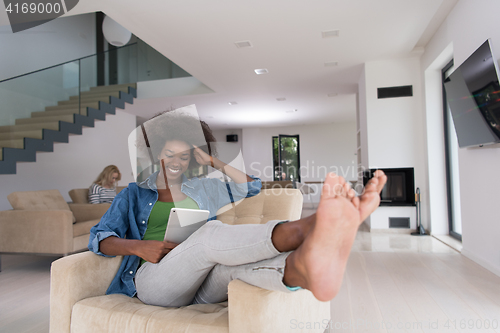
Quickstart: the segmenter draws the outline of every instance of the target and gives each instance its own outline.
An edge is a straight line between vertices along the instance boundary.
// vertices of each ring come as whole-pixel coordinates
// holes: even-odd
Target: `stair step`
[[[23,149],[24,147],[24,139],[13,139],[11,140],[0,140],[0,148],[6,147],[10,148],[14,148]]]
[[[74,116],[72,115],[60,115],[62,116],[58,116],[38,117],[32,118],[16,119],[16,125],[31,124],[39,124],[48,122],[59,121],[63,121],[73,123],[74,121]]]
[[[50,106],[45,108],[45,111],[64,110],[78,108],[77,105],[77,104],[73,105],[64,105]],[[83,110],[89,107],[97,109],[99,108],[99,102],[82,102],[81,106]]]
[[[81,94],[82,98],[82,100],[92,99],[103,98],[111,96],[118,98],[120,97],[120,91],[115,91],[103,92],[97,91],[95,92],[84,92]],[[70,101],[78,100],[78,96],[70,96]]]
[[[31,115],[32,118],[42,117],[53,116],[67,115],[78,114],[87,115],[87,110],[86,108],[82,108],[81,113],[80,113],[78,108],[66,108],[68,109],[54,110],[48,111],[32,112]]]
[[[135,83],[131,84],[125,84],[115,85],[103,86],[91,87],[90,90],[92,92],[99,91],[103,92],[112,91],[121,91],[128,92],[128,87],[137,88],[137,84]]]
[[[111,97],[120,98],[120,90],[128,94],[128,86],[137,89],[137,84],[127,84],[93,87],[88,91],[82,92],[80,96],[70,96],[69,100],[58,102],[58,105],[46,107],[44,111],[30,113],[32,118],[16,119],[15,125],[4,126],[0,126],[0,161],[3,161],[3,148],[24,149],[25,137],[28,142],[28,149],[50,151],[48,144],[53,140],[63,142],[67,142],[67,140],[62,138],[60,133],[46,132],[49,143],[45,141],[31,141],[31,139],[43,139],[43,129],[59,131],[60,127],[59,121],[74,123],[75,114],[87,115],[87,107],[99,109],[99,102],[110,103]],[[70,125],[66,124],[62,127],[65,134],[67,129],[69,132],[78,133],[80,125]],[[85,118],[79,118],[79,124],[85,126],[93,126]],[[112,112],[113,106],[104,106],[105,112]],[[96,116],[102,118],[101,113],[97,113]],[[23,151],[32,155],[32,151]],[[32,160],[24,158],[25,161]]]
[[[4,133],[0,133],[0,141],[5,140],[9,140],[22,139],[26,137],[31,138],[39,139],[43,139],[43,131],[44,130],[40,129],[38,130],[24,131],[12,132]]]
[[[49,122],[39,123],[20,125],[0,126],[0,133],[7,133],[12,132],[27,131],[44,129],[59,130],[59,124],[58,120],[53,122]]]
[[[78,99],[72,100],[60,101],[58,102],[58,106],[78,106],[81,102],[81,106],[82,105],[90,103],[97,103],[100,101],[110,104],[110,95],[103,95],[102,97],[82,98],[80,102]]]

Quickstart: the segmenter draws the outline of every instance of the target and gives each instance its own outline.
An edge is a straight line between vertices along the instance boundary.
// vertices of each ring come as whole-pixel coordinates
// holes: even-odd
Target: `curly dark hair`
[[[168,110],[157,114],[142,125],[142,131],[138,131],[137,149],[147,149],[148,143],[151,152],[153,163],[159,163],[158,157],[167,141],[181,141],[185,142],[191,146],[195,145],[207,153],[212,156],[217,156],[216,148],[213,144],[216,140],[210,128],[207,123],[188,114]],[[197,168],[200,166],[192,155],[191,149],[191,160],[189,165],[189,169]]]

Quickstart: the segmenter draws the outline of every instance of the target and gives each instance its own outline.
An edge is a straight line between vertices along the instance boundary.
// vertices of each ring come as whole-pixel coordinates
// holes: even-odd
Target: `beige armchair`
[[[295,332],[324,332],[323,324],[330,319],[330,302],[318,302],[308,290],[303,290],[292,293],[270,292],[235,279],[229,284],[228,301],[216,304],[199,304],[176,308],[168,308],[146,305],[138,299],[122,295],[104,295],[121,263],[122,257],[107,258],[86,252],[69,256],[53,262],[51,272],[50,333],[114,332],[118,333],[131,332],[181,332],[185,333],[204,332],[264,333]],[[218,211],[218,219],[225,223],[231,224],[264,223],[272,219],[294,220],[300,218],[302,207],[302,194],[296,189],[269,189],[254,197],[245,199],[234,207],[229,205]],[[313,324],[318,329],[309,329]]]
[[[97,223],[108,208],[109,204],[96,205],[67,203],[58,190],[36,191],[12,192],[7,198],[14,209],[0,212],[0,254],[28,254],[51,255],[65,255],[86,250],[90,233],[90,228]]]

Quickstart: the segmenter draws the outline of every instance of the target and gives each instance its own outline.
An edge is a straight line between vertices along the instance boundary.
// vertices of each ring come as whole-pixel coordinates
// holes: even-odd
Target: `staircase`
[[[93,87],[88,92],[83,92],[78,96],[72,96],[68,100],[58,102],[57,106],[46,107],[44,111],[31,113],[31,118],[16,119],[15,125],[7,126],[0,126],[0,174],[16,174],[16,162],[36,162],[36,151],[53,152],[54,142],[68,143],[69,134],[82,134],[82,127],[94,127],[94,120],[105,120],[106,113],[115,114],[116,107],[124,109],[126,103],[132,104],[137,95],[136,83],[128,84]]]

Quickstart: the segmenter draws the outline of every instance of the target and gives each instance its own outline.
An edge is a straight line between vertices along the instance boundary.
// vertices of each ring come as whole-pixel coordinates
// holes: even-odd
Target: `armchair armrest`
[[[330,302],[319,302],[308,290],[302,290],[291,293],[287,293],[265,290],[248,284],[239,280],[233,280],[229,285],[228,290],[229,310],[229,332],[248,333],[259,333],[263,332],[284,333],[292,331],[295,332],[315,332],[322,333],[329,323],[330,317]]]
[[[97,255],[92,252],[87,251],[62,258],[52,262],[51,269],[50,306],[50,333],[70,332],[71,315],[74,304],[83,299],[96,296],[104,295],[112,280],[117,272],[122,260],[121,256],[110,258]]]
[[[77,222],[81,222],[99,219],[106,213],[111,204],[107,203],[97,204],[86,204],[68,203],[69,206],[74,215]]]
[[[0,252],[13,252],[30,253],[53,254],[66,254],[72,251],[73,247],[73,215],[71,211],[63,210],[46,211],[40,210],[10,210],[6,211],[0,211]]]

